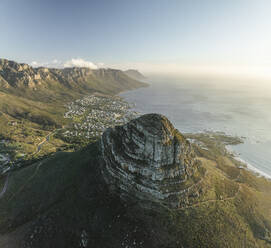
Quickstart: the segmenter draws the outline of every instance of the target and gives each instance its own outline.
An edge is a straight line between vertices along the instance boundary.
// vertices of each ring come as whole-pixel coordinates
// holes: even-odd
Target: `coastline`
[[[232,158],[240,162],[245,165],[243,168],[244,169],[246,169],[251,172],[256,176],[259,177],[263,177],[269,180],[271,180],[271,175],[268,174],[263,171],[262,171],[254,166],[239,155],[237,154],[236,153],[232,147],[233,145],[226,145],[225,147],[228,152],[234,157]]]
[[[112,95],[118,96],[123,98],[125,98],[119,95],[125,93],[132,91],[138,90],[138,89],[150,87],[150,83],[139,81],[139,82],[143,84],[140,86],[129,89],[121,90],[114,94]]]
[[[134,103],[137,107],[131,109],[142,114],[156,112],[161,113],[168,117],[174,124],[179,130],[185,133],[190,132],[197,134],[208,131],[209,128],[203,125],[202,130],[198,129],[198,131],[195,129],[199,127],[199,122],[197,125],[191,125],[194,127],[189,131],[180,127],[189,126],[189,122],[184,118],[184,123],[182,118],[177,116],[172,119],[172,115],[178,115],[178,113],[172,113],[171,109],[177,110],[178,101],[173,102],[169,101],[173,108],[171,108],[171,105],[168,106],[169,110],[166,108],[161,111],[157,110],[162,106],[167,105],[167,102],[162,101],[168,99],[167,97],[171,96],[172,93],[169,89],[166,95],[162,94],[160,88],[154,88],[156,96],[156,98],[154,98],[155,104],[152,101],[152,95],[149,89],[146,94],[138,88],[138,89],[131,90],[126,94],[120,93],[119,96],[123,98],[130,103]],[[269,145],[265,147],[265,151],[261,149],[263,148],[255,147],[256,150],[253,152],[253,147],[243,153],[241,150],[239,153],[238,149],[228,149],[229,147],[225,145],[226,149],[230,152],[234,152],[234,159],[244,164],[246,168],[257,176],[266,178],[270,180],[271,179],[270,166],[267,160],[271,157],[269,156],[266,157],[263,155],[268,154],[268,149]],[[193,109],[190,111],[194,114],[189,120],[193,124],[193,118],[197,118],[196,113],[201,118],[205,118],[201,113],[200,109],[195,109],[198,110],[193,113]],[[223,130],[223,125],[221,130],[220,126],[216,126],[215,130],[219,131],[233,135],[231,133],[229,128]],[[249,137],[249,133],[240,133],[239,136],[244,137]],[[187,110],[186,112],[181,109],[181,113],[187,114]],[[232,133],[236,133],[237,136],[239,134],[235,129]],[[248,140],[244,140],[244,145],[247,145]],[[160,98],[161,102],[157,102],[157,98]],[[179,97],[179,95],[174,95],[171,97]],[[149,100],[143,100],[146,96]],[[137,101],[137,95],[139,95],[139,99]],[[185,105],[188,110],[189,105]],[[180,120],[183,122],[179,125]],[[210,130],[211,132],[215,132],[214,130]],[[231,122],[228,127],[231,127]],[[255,160],[256,164],[252,162]],[[152,84],[148,85],[152,87]],[[236,143],[234,146],[238,146]],[[250,158],[250,154],[253,155]],[[248,159],[245,157],[248,156]]]

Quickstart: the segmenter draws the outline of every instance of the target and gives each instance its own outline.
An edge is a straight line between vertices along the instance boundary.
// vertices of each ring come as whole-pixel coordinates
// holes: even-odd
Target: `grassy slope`
[[[50,158],[49,158],[17,171],[13,172],[9,180],[9,186],[4,198],[1,199],[1,207],[0,205],[1,213],[1,231],[6,230],[6,221],[11,222],[10,226],[21,224],[30,219],[35,218],[38,213],[46,210],[50,206],[57,202],[62,196],[65,191],[72,187],[76,187],[79,182],[78,179],[84,175],[84,171],[88,163],[91,159],[86,155],[86,150],[72,153],[62,152],[57,153]],[[10,209],[11,211],[7,216],[3,210],[4,209]],[[88,154],[93,155],[91,150]],[[4,176],[1,180],[5,180]],[[95,147],[93,151],[95,154]]]
[[[11,140],[15,151],[16,149],[18,154],[14,153],[14,157],[21,153],[30,155],[36,152],[37,146],[51,131],[66,124],[67,122],[63,117],[64,107],[62,104],[54,103],[55,104],[39,102],[16,96],[0,92],[0,139]],[[64,144],[60,139],[54,139],[59,145],[54,147],[59,147]],[[48,148],[45,152],[49,153]],[[38,154],[42,156],[42,153]]]
[[[42,126],[48,126],[46,125],[56,126],[64,123],[63,113],[65,109],[62,103],[56,102],[45,102],[30,100],[26,98],[22,97],[15,96],[10,94],[0,92],[0,108],[1,112],[6,114],[14,118],[19,119],[25,119],[33,122]]]
[[[187,211],[187,209],[181,213],[182,218],[186,216],[184,221],[189,219],[189,223],[188,227],[193,231],[197,231],[198,234],[197,241],[206,245],[211,240],[214,242],[213,247],[221,246],[236,247],[242,247],[245,243],[245,247],[271,247],[270,239],[271,225],[271,214],[270,210],[271,202],[271,183],[269,180],[259,177],[244,169],[238,169],[241,165],[239,161],[234,160],[232,156],[226,152],[223,144],[219,140],[223,135],[214,140],[207,135],[195,135],[192,137],[204,143],[208,150],[202,149],[194,144],[194,147],[204,166],[207,170],[208,180],[207,186],[213,190],[214,194],[206,198],[215,199],[193,207]],[[188,238],[186,246],[191,246],[194,241]],[[196,225],[200,218],[202,221],[202,225]]]

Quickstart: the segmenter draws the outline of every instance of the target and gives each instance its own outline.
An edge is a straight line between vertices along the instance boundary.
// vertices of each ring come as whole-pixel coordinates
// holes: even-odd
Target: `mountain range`
[[[125,71],[110,69],[99,69],[95,70],[88,68],[81,68],[77,67],[60,69],[39,67],[40,68],[34,68],[26,64],[20,64],[13,61],[2,59],[0,59],[0,88],[2,92],[9,93],[35,100],[44,101],[53,100],[59,97],[64,100],[77,95],[98,92],[110,94],[115,94],[125,90],[129,90],[147,85],[128,76],[132,74],[136,74],[135,78],[141,75],[139,72],[132,70]]]

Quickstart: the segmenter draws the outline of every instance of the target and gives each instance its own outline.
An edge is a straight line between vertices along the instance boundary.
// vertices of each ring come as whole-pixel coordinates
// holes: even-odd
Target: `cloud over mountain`
[[[62,65],[65,67],[86,67],[92,69],[98,69],[98,66],[97,65],[90,61],[89,61],[79,58],[75,59],[72,59],[68,61],[67,61]]]
[[[31,66],[36,67],[54,67],[59,68],[63,67],[63,63],[60,61],[56,59],[52,60],[54,61],[47,62],[43,62],[33,61],[30,63]]]
[[[86,67],[91,69],[95,69],[104,68],[105,66],[105,64],[101,62],[99,63],[94,63],[90,61],[82,59],[83,58],[73,58],[64,62],[58,61],[60,60],[55,59],[52,61],[48,62],[44,62],[32,61],[30,64],[31,66],[36,67],[49,67],[58,68],[77,67]]]

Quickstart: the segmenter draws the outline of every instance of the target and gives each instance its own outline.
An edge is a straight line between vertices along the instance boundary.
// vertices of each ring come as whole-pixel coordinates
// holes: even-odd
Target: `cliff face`
[[[138,199],[147,207],[153,203],[160,203],[172,207],[177,207],[181,205],[189,189],[193,188],[194,180],[194,173],[198,167],[193,150],[190,144],[173,126],[166,117],[156,114],[149,114],[140,117],[123,126],[108,129],[103,135],[101,139],[101,146],[103,161],[103,168],[102,170],[105,181],[110,185],[112,190],[118,192],[123,198],[128,197],[132,199]]]

